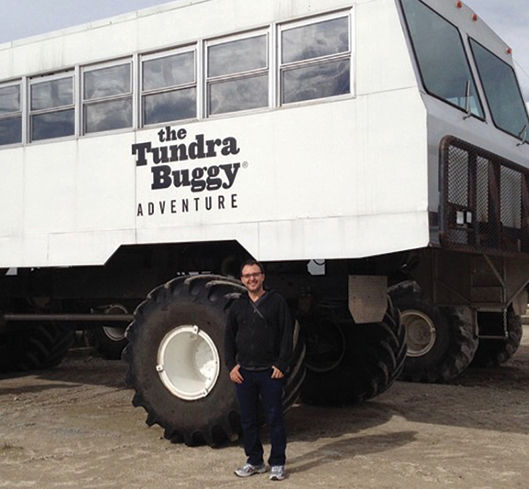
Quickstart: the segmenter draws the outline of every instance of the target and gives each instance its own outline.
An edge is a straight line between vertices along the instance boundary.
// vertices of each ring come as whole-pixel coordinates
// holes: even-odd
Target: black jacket
[[[293,323],[287,303],[281,295],[273,291],[268,291],[254,305],[246,292],[231,305],[228,315],[225,333],[225,362],[230,372],[239,363],[243,368],[258,369],[275,366],[285,374],[292,358],[293,340]]]

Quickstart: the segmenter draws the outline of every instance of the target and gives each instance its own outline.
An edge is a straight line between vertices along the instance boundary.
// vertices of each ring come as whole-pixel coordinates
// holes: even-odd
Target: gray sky
[[[6,42],[96,20],[171,1],[172,0],[0,0],[0,43]],[[502,37],[504,41],[512,47],[517,65],[517,72],[526,98],[529,103],[529,27],[529,0],[463,0],[471,8]]]

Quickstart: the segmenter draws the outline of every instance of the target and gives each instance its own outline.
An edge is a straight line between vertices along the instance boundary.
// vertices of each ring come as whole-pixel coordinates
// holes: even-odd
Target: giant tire
[[[96,351],[105,358],[111,360],[117,360],[121,359],[123,351],[127,344],[127,340],[125,336],[125,326],[121,327],[115,323],[110,323],[107,325],[98,326],[92,330],[92,337]],[[117,304],[105,307],[104,314],[127,314],[127,310],[124,306]]]
[[[523,331],[523,327],[521,317],[516,315],[511,307],[508,307],[506,315],[507,336],[503,339],[495,339],[479,338],[479,345],[471,365],[473,367],[497,367],[513,357],[521,342]],[[502,324],[503,320],[503,313],[482,313],[478,312],[478,324],[480,328],[480,334],[486,333],[488,323],[493,322],[490,326],[494,329],[499,329],[503,330]],[[502,327],[498,328],[496,322]]]
[[[127,330],[128,344],[124,352],[124,357],[129,365],[127,381],[136,391],[133,401],[134,406],[142,406],[147,412],[147,425],[159,424],[164,430],[164,437],[174,442],[183,442],[189,446],[204,444],[215,446],[236,438],[240,432],[240,417],[235,391],[224,361],[223,343],[227,309],[244,289],[240,282],[222,276],[206,275],[198,275],[189,277],[179,277],[153,290],[134,313],[135,318]],[[214,374],[207,378],[205,387],[195,395],[175,370],[170,374],[171,365],[162,368],[159,357],[171,348],[180,353],[171,357],[173,362],[189,353],[184,347],[189,330],[193,330],[202,346],[195,348],[213,358],[203,365],[216,364]],[[284,409],[288,408],[296,401],[304,376],[303,360],[304,348],[302,341],[297,340],[295,346],[295,356],[286,382],[284,398]],[[199,365],[199,354],[192,353],[188,361],[181,363],[174,368],[186,370],[187,374],[195,375],[191,363]]]
[[[401,319],[406,329],[406,340],[408,348],[408,353],[401,376],[403,380],[422,382],[446,382],[459,376],[470,364],[478,347],[478,339],[474,332],[471,313],[469,308],[443,307],[434,306],[431,302],[422,292],[415,282],[404,282],[390,289],[390,293],[395,305],[401,310]]]
[[[382,323],[354,324],[345,304],[341,308],[341,313],[328,315],[326,320],[321,323],[323,327],[332,318],[342,330],[344,342],[343,356],[340,352],[337,357],[339,360],[333,369],[308,368],[305,382],[302,387],[301,398],[305,403],[323,405],[347,405],[359,403],[380,394],[390,387],[400,374],[406,355],[405,332],[400,322],[398,310],[388,300],[388,308]],[[333,339],[340,337],[333,332]]]
[[[31,323],[27,324],[18,324],[0,335],[0,372],[9,372],[26,371],[50,368],[59,364],[66,355],[74,340],[74,331],[65,327],[51,323],[36,324]]]

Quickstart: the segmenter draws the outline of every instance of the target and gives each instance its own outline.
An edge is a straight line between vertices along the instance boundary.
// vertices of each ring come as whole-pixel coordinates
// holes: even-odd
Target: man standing
[[[269,428],[271,447],[271,452],[268,461],[271,467],[270,480],[283,480],[285,476],[286,445],[287,441],[283,415],[282,398],[285,375],[292,357],[293,323],[287,303],[283,297],[274,291],[264,289],[265,274],[262,264],[250,259],[241,267],[241,277],[247,291],[232,304],[228,316],[225,334],[225,360],[230,374],[230,378],[235,384],[240,408],[245,452],[248,462],[242,467],[235,470],[236,476],[243,477],[266,472],[263,456],[264,451],[259,434],[260,423],[258,411],[260,397]]]

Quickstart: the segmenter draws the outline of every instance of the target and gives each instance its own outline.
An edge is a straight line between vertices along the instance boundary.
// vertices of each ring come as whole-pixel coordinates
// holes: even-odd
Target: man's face
[[[263,286],[265,278],[265,275],[261,271],[258,265],[246,265],[242,270],[241,278],[243,283],[249,292],[254,293],[259,293],[263,290]]]

